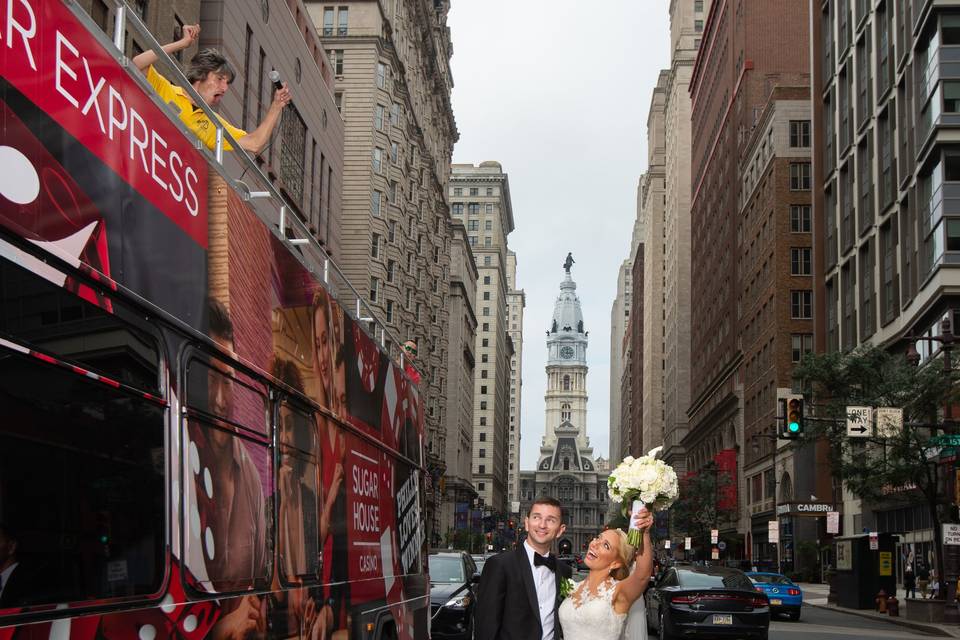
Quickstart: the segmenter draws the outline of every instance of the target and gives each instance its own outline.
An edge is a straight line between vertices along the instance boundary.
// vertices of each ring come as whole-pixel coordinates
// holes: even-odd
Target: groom
[[[525,519],[527,538],[519,548],[492,557],[485,563],[480,581],[475,612],[475,640],[551,640],[562,637],[556,613],[560,600],[560,581],[571,577],[572,569],[549,552],[552,544],[565,530],[561,503],[552,497],[540,497],[531,506]]]

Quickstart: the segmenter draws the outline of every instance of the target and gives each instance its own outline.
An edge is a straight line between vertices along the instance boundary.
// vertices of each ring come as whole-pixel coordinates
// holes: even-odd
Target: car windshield
[[[429,562],[429,568],[430,578],[432,582],[463,583],[465,580],[463,573],[463,564],[459,557],[447,556],[431,556]]]
[[[715,574],[691,571],[678,571],[680,584],[684,588],[719,588],[752,589],[752,584],[743,573],[719,573]]]
[[[785,584],[792,584],[791,581],[784,576],[780,575],[751,575],[750,578],[755,583],[778,584],[776,585]]]

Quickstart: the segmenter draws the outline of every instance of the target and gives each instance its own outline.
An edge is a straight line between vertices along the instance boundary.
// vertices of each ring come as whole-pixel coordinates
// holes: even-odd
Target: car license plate
[[[732,614],[714,614],[713,617],[713,624],[718,625],[733,625],[733,618]]]
[[[771,604],[769,605],[782,605],[782,600],[780,599],[770,599],[769,603]]]

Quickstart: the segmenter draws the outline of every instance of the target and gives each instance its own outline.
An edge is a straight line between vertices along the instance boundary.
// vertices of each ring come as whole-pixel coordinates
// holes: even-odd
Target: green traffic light
[[[800,427],[799,423],[795,421],[791,421],[788,425],[788,428],[791,433],[798,433],[800,429]]]

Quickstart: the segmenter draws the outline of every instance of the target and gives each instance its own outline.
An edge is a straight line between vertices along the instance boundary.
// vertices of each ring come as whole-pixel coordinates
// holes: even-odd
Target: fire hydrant
[[[888,599],[886,605],[887,610],[890,617],[899,617],[899,602],[895,595],[891,595]]]
[[[887,593],[882,588],[875,598],[876,610],[880,613],[886,613],[887,609]]]

